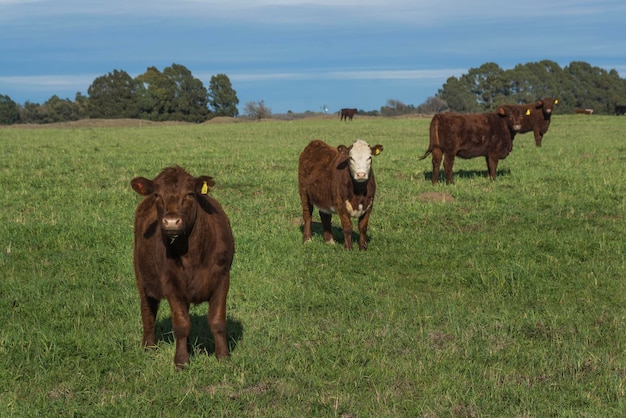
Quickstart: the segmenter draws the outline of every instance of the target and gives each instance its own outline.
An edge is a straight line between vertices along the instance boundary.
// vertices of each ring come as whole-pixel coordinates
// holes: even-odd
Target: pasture
[[[431,159],[417,161],[427,148],[429,119],[371,119],[357,117],[350,123],[341,123],[338,117],[293,121],[137,127],[0,128],[0,195],[2,203],[0,214],[0,416],[178,416],[497,417],[620,417],[626,408],[626,117],[559,115],[557,111],[541,148],[535,148],[532,133],[515,137],[513,152],[499,164],[497,180],[487,180],[485,159],[455,160],[455,185],[430,185]],[[227,308],[231,359],[219,363],[213,355],[213,342],[206,319],[207,304],[192,307],[191,363],[183,372],[174,370],[174,348],[169,307],[163,300],[157,321],[157,350],[144,352],[141,347],[141,321],[132,263],[132,230],[134,211],[140,199],[128,184],[134,176],[154,177],[163,167],[179,163],[193,175],[211,175],[217,183],[211,192],[229,214],[237,246]],[[297,164],[299,152],[315,137],[334,145],[351,143],[356,137],[385,147],[373,163],[378,189],[369,227],[369,251],[345,251],[337,217],[333,216],[336,246],[324,244],[316,210],[312,243],[302,244],[300,203],[297,192]]]

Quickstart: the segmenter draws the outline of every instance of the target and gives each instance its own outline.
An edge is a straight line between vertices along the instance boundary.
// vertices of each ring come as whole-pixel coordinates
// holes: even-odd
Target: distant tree
[[[50,123],[68,121],[74,121],[80,118],[78,106],[73,102],[68,99],[60,99],[58,96],[54,95],[41,106],[41,123]]]
[[[136,77],[136,81],[141,85],[139,92],[140,97],[138,103],[140,110],[140,117],[144,119],[159,121],[169,120],[171,115],[175,113],[175,89],[171,80],[164,74],[155,67],[152,66],[147,68],[146,72]]]
[[[26,124],[37,124],[44,123],[45,119],[45,115],[40,104],[27,101],[24,105],[20,110],[20,122]]]
[[[409,114],[415,112],[415,107],[412,105],[407,105],[402,102],[398,100],[392,99],[388,99],[386,106],[381,107],[380,112],[382,116],[396,116],[405,114]]]
[[[213,116],[225,116],[236,117],[238,113],[237,105],[239,104],[239,100],[237,97],[236,92],[232,87],[230,80],[225,74],[218,74],[211,77],[208,92],[208,101],[209,105],[212,109]]]
[[[0,95],[0,125],[10,125],[19,122],[20,118],[20,113],[19,106],[7,95]]]
[[[75,96],[74,102],[78,116],[79,119],[83,119],[87,117],[88,117],[88,107],[89,97],[85,96],[81,94],[83,93],[77,92]]]
[[[468,84],[455,77],[450,77],[438,92],[437,97],[449,104],[450,109],[456,112],[478,112],[482,110],[481,106],[479,105],[478,100],[472,91],[471,86]]]
[[[139,115],[139,100],[141,87],[140,83],[132,78],[127,72],[115,70],[112,72],[95,79],[88,89],[89,99],[88,113],[90,118],[137,118]]]
[[[425,102],[419,105],[416,110],[418,113],[425,114],[431,114],[440,113],[448,108],[447,102],[436,96],[432,96],[427,98]]]
[[[167,77],[174,89],[174,110],[174,119],[190,122],[200,122],[206,120],[209,112],[208,107],[207,91],[202,82],[198,79],[193,77],[192,73],[184,66],[179,64],[171,64],[173,65],[164,69],[163,74]]]
[[[184,66],[179,64],[173,64],[161,72],[154,66],[147,68],[146,72],[135,79],[140,85],[138,105],[140,109],[140,114],[142,118],[159,121],[175,120],[179,121],[198,122],[206,120],[209,112],[207,105],[207,92],[201,81],[193,77],[192,73]]]
[[[247,102],[245,106],[245,111],[244,109],[245,114],[252,118],[259,119],[268,118],[272,116],[271,109],[265,105],[263,100],[257,102]]]

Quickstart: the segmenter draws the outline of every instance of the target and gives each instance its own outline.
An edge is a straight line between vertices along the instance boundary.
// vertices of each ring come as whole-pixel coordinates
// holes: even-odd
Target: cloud
[[[328,71],[322,70],[318,71],[296,72],[234,73],[228,75],[232,82],[251,82],[281,80],[303,81],[310,80],[413,80],[436,79],[446,79],[451,76],[458,76],[468,70],[465,69],[423,69],[419,70],[372,70]],[[210,78],[212,75],[204,74],[196,77],[201,79]]]

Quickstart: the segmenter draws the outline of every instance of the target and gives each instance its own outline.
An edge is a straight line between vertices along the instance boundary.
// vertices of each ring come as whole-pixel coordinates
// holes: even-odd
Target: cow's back
[[[333,186],[337,172],[336,165],[339,155],[339,151],[335,148],[330,146],[319,140],[314,140],[306,146],[300,155],[298,172],[299,174],[299,185],[300,189],[306,192],[312,202],[317,206],[324,209],[328,209],[333,203]]]

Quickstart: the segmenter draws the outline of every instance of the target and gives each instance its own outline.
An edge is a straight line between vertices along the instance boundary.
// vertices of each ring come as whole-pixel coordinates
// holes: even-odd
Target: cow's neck
[[[166,251],[167,258],[179,258],[187,254],[188,250],[188,237],[185,235],[180,235],[175,238],[170,238],[163,234],[163,241]]]
[[[353,180],[352,179],[353,190],[356,196],[357,195],[363,195],[363,196],[367,194],[367,189],[369,180],[367,180],[363,182],[357,182]]]

